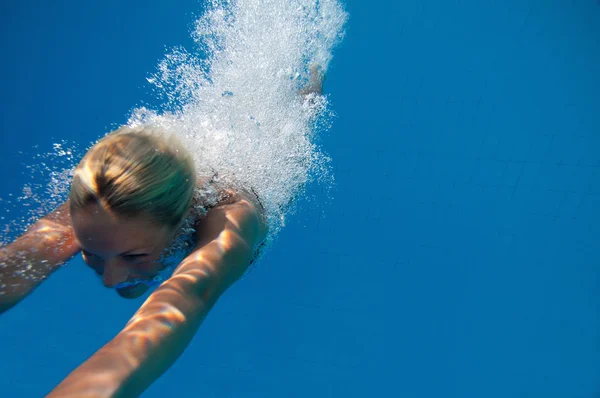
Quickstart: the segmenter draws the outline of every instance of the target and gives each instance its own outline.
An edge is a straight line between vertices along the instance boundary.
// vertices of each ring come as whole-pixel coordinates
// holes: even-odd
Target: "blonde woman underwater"
[[[152,286],[158,285],[120,333],[75,370],[50,393],[48,397],[136,397],[159,377],[180,356],[219,297],[244,274],[267,234],[267,223],[262,204],[251,188],[244,190],[221,186],[216,176],[206,179],[197,178],[191,155],[176,141],[153,128],[123,127],[106,136],[91,148],[76,167],[68,201],[38,221],[23,235],[0,250],[0,313],[12,307],[35,289],[37,285],[78,253],[100,277],[107,288],[115,289],[123,298],[138,298]],[[165,262],[165,258],[186,245],[190,246],[183,259],[173,270]],[[313,76],[313,81],[301,94],[321,93],[321,80]]]

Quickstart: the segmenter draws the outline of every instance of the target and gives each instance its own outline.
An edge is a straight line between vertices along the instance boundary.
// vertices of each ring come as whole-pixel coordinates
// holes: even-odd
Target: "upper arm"
[[[70,214],[69,203],[68,199],[66,202],[35,223],[27,233],[32,235],[42,243],[43,241],[45,260],[61,263],[67,260],[80,250],[75,239]]]
[[[26,232],[7,247],[8,251],[17,251],[29,253],[24,259],[32,262],[41,261],[45,261],[44,264],[52,264],[59,265],[66,261],[79,251],[74,235],[70,217],[69,202],[67,201],[32,225]]]
[[[180,265],[169,280],[173,282],[179,280],[193,292],[198,290],[203,291],[206,284],[210,285],[212,290],[223,292],[232,284],[241,277],[250,263],[256,247],[264,238],[267,232],[267,226],[266,219],[261,206],[258,206],[249,194],[242,192],[237,192],[229,201],[210,210],[197,224],[198,237],[195,249]]]

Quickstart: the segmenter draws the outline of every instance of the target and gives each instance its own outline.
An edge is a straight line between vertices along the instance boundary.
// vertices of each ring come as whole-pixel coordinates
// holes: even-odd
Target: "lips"
[[[144,294],[148,290],[148,286],[139,283],[134,285],[125,287],[116,287],[115,289],[121,297],[130,299],[132,298],[136,298]]]

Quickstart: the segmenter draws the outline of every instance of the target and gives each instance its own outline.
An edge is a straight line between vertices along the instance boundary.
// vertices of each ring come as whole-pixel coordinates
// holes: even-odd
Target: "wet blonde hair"
[[[196,178],[195,170],[192,158],[175,137],[166,137],[158,130],[147,127],[133,127],[125,126],[105,136],[88,151],[75,170],[69,198],[72,213],[91,203],[96,203],[120,217],[129,217],[146,216],[160,225],[177,226],[183,219],[191,204]]]

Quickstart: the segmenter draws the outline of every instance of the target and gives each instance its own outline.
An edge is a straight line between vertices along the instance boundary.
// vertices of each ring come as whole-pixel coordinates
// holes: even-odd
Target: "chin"
[[[144,294],[148,289],[148,286],[142,285],[144,284],[140,284],[135,286],[127,287],[120,289],[115,289],[120,296],[124,298],[131,299],[137,298]]]

